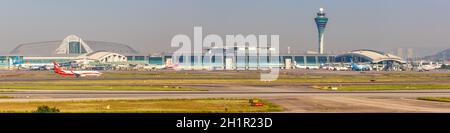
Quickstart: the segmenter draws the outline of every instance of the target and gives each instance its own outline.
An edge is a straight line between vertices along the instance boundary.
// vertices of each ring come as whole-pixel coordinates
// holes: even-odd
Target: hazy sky
[[[444,0],[0,0],[0,52],[8,52],[16,46],[23,43],[57,40],[61,40],[69,34],[75,34],[87,40],[107,41],[127,44],[142,52],[150,52],[163,51],[170,48],[170,39],[177,34],[186,34],[192,36],[194,26],[202,26],[205,34],[218,34],[222,36],[229,34],[280,34],[280,46],[285,49],[289,45],[293,51],[317,50],[317,33],[313,18],[319,7],[324,7],[330,20],[325,33],[325,50],[373,49],[387,51],[398,48],[414,48],[417,55],[430,54],[450,46],[450,0]]]

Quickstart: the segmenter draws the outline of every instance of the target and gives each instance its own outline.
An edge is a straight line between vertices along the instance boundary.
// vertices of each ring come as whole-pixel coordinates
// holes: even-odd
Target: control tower
[[[324,52],[324,33],[328,19],[325,15],[324,8],[320,8],[318,13],[317,14],[317,18],[316,16],[315,20],[318,30],[318,51],[316,51],[320,54],[323,54]]]

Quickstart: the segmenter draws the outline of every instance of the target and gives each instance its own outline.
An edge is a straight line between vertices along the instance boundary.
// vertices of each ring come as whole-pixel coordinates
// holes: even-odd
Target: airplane
[[[15,57],[12,64],[15,65],[19,65],[24,64],[21,60],[20,62],[20,57],[19,56],[15,56]]]
[[[175,69],[179,66],[178,62],[177,64],[172,64],[164,66],[162,69]]]
[[[440,67],[439,63],[428,62],[426,63],[422,61],[421,61],[419,65],[418,70],[422,72],[423,71],[428,71],[436,69]]]
[[[28,62],[21,61],[19,56],[14,56],[16,57],[12,60],[12,64],[17,67],[22,68],[28,68],[34,70],[50,70],[49,67],[53,65],[50,63],[35,63],[31,64]]]
[[[367,64],[360,64],[354,63],[352,59],[350,59],[351,63],[351,69],[355,71],[367,71],[371,70],[371,67]]]
[[[102,73],[101,73],[97,71],[77,71],[69,70],[71,71],[61,69],[58,63],[54,62],[53,61],[54,68],[54,72],[60,75],[67,76],[74,76],[78,78],[81,77],[94,76],[98,77],[101,76]]]

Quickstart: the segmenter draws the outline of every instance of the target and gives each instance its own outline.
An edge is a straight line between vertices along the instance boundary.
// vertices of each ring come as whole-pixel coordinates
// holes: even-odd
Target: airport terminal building
[[[139,58],[139,52],[128,46],[123,44],[109,42],[97,41],[86,41],[75,35],[69,35],[61,41],[51,41],[31,43],[24,44],[20,44],[7,55],[0,55],[0,66],[7,67],[18,65],[37,64],[50,64],[54,61],[59,62],[67,62],[76,61],[88,63],[109,63],[126,62],[130,59]]]
[[[216,47],[212,48],[205,48],[202,53],[198,54],[191,54],[190,52],[175,54],[171,56],[166,56],[165,61],[179,64],[181,69],[199,69],[222,70],[265,70],[273,68],[287,69],[302,68],[311,68],[315,67],[318,68],[322,64],[329,63],[333,63],[335,55],[319,54],[281,54],[273,48],[269,47],[233,47],[219,48]]]
[[[180,64],[180,68],[187,69],[201,68],[204,69],[245,69],[243,70],[251,69],[270,68],[277,67],[289,69],[294,68],[296,64],[307,67],[319,66],[320,64],[334,62],[334,55],[292,55],[264,56],[261,57],[248,54],[258,52],[262,49],[273,50],[272,48],[252,48],[246,47],[240,48],[236,47],[228,48],[210,48],[204,49],[200,56],[189,55],[177,56],[173,56],[173,54],[159,54],[155,55],[149,54],[143,54],[127,45],[118,43],[98,41],[87,41],[75,35],[69,35],[61,41],[51,41],[21,44],[14,49],[7,55],[0,55],[0,67],[13,67],[19,65],[35,64],[40,65],[50,64],[54,61],[62,63],[75,61],[87,64],[145,64],[157,66],[161,66],[173,64]],[[194,63],[196,59],[200,60],[200,63]],[[245,54],[237,54],[243,50]],[[221,56],[217,56],[217,53],[221,53]],[[212,54],[204,54],[206,53],[214,53]],[[191,62],[189,65],[187,62]]]
[[[403,59],[394,55],[372,50],[357,50],[337,55],[329,54],[273,54],[274,48],[267,47],[263,48],[243,47],[213,48],[209,48],[203,49],[202,53],[196,54],[158,54],[156,55],[140,53],[129,46],[124,44],[109,42],[84,40],[76,35],[69,35],[61,41],[51,41],[23,44],[19,45],[7,55],[0,55],[0,67],[10,69],[16,66],[37,65],[49,65],[54,61],[61,63],[72,62],[76,62],[80,64],[89,64],[93,65],[106,64],[112,65],[123,64],[127,65],[134,64],[157,66],[165,66],[175,64],[179,64],[179,68],[188,70],[192,69],[227,70],[252,70],[276,68],[285,69],[293,69],[297,68],[312,69],[317,69],[325,64],[349,64],[351,61],[375,64],[380,68],[386,69],[387,66],[405,63]],[[263,50],[266,54],[262,55]]]

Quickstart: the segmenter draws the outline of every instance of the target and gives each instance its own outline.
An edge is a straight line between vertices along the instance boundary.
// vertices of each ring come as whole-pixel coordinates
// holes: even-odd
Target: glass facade
[[[127,60],[129,61],[133,61],[133,56],[126,56]]]
[[[270,62],[269,64],[270,61],[269,56],[260,56],[259,59],[259,67],[270,67]]]
[[[317,66],[320,64],[325,63],[334,62],[334,56],[317,54],[307,54],[279,55],[279,53],[274,53],[274,50],[270,48],[256,48],[230,47],[232,48],[220,49],[222,48],[205,49],[200,53],[196,54],[190,53],[181,53],[181,56],[173,57],[170,55],[161,55],[163,56],[155,55],[127,55],[126,58],[131,64],[136,63],[159,65],[179,64],[181,69],[207,69],[211,68],[215,69],[218,68],[243,69],[270,68],[282,68],[293,67],[293,65],[306,66]],[[81,42],[74,41],[69,43],[69,52],[72,54],[78,54],[82,53]],[[63,62],[73,61],[71,60],[58,60],[45,58],[41,59],[31,58],[34,60],[23,60],[23,62],[32,63],[51,63],[52,61]],[[5,59],[7,57],[0,57],[0,66],[9,63],[9,61]],[[359,58],[356,60],[364,60],[364,58]],[[62,59],[68,59],[67,57]],[[291,61],[289,63],[285,61]]]
[[[281,57],[279,56],[271,56],[270,63],[272,67],[280,67],[282,62],[281,59]]]
[[[328,62],[327,60],[328,60],[327,56],[318,56],[319,65],[320,64],[324,64]]]
[[[369,62],[371,61],[367,58],[365,57],[359,56],[355,58],[355,61],[358,62]]]
[[[253,68],[258,67],[258,59],[259,61],[258,56],[248,56],[249,59],[248,62],[249,67]]]
[[[211,57],[209,56],[202,56],[202,64],[206,66],[211,66]]]
[[[184,60],[184,56],[179,56],[178,59],[178,63],[181,64],[185,63]]]
[[[204,62],[203,63],[203,59],[204,57],[202,56],[190,56],[191,66],[195,67],[196,68],[200,68],[202,67]],[[196,55],[201,55],[199,54],[193,54]]]
[[[223,56],[212,56],[211,60],[212,66],[217,67],[215,68],[220,68],[224,66],[223,60]]]
[[[145,60],[145,56],[135,56],[135,59],[133,60],[140,61],[144,61]]]
[[[351,62],[352,59],[353,61],[354,62],[372,62],[366,57],[360,56],[356,56],[349,55],[345,56],[342,56],[335,58],[335,62]]]
[[[316,60],[316,56],[306,56],[306,62],[307,66],[316,66],[317,64]]]
[[[163,65],[164,64],[163,59],[163,57],[149,57],[149,64],[156,65]]]
[[[194,66],[195,62],[196,58],[195,60],[195,56],[190,56],[190,60],[191,66]]]
[[[240,68],[245,67],[246,67],[247,63],[247,56],[237,56],[236,59],[237,57],[236,66],[238,67],[242,67]]]
[[[56,62],[60,63],[61,61],[61,63],[64,62],[69,62],[73,60],[65,59],[27,59],[23,61],[25,62],[23,63],[38,64],[49,64],[55,61]]]
[[[0,66],[8,66],[9,64],[9,60],[7,56],[0,56]]]
[[[69,42],[69,54],[80,54],[81,52],[81,46],[80,42]]]
[[[335,56],[330,56],[328,57],[329,59],[330,64],[331,63],[335,62]]]
[[[201,68],[206,69],[216,69],[225,68],[227,64],[229,68],[242,70],[247,69],[255,70],[254,69],[258,68],[262,69],[267,68],[284,67],[286,59],[291,59],[292,63],[294,63],[299,66],[318,66],[323,63],[327,63],[342,62],[343,59],[345,62],[349,62],[351,57],[356,61],[369,61],[364,57],[354,57],[348,56],[335,58],[335,56],[327,55],[304,55],[282,56],[231,56],[231,57],[215,55],[206,55],[204,56],[187,56],[187,59],[183,56],[178,57],[166,56],[126,56],[127,60],[131,62],[138,62],[147,63],[153,65],[165,65],[167,59],[172,59],[172,63],[179,63],[183,69],[197,69]],[[61,62],[68,62],[73,61],[68,59],[24,59],[21,57],[21,62],[25,63],[36,64],[46,64],[50,63],[54,61]],[[15,59],[15,56],[0,56],[0,66],[5,66],[12,65],[10,61]],[[195,58],[200,58],[201,60],[198,65],[194,65]],[[228,58],[228,62],[224,62],[226,58]],[[184,63],[188,63],[190,60],[189,64],[182,64]]]
[[[305,65],[305,61],[304,56],[295,56],[294,59],[297,65],[305,66],[303,65]]]

